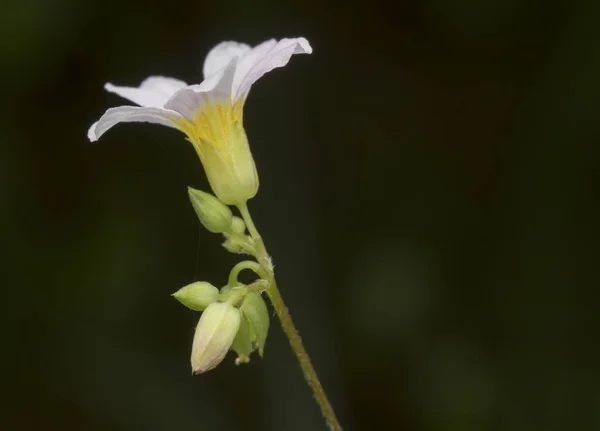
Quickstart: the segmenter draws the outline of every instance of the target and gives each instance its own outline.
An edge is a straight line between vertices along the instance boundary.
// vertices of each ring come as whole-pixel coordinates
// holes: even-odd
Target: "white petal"
[[[241,57],[251,49],[249,45],[230,41],[226,41],[217,45],[209,51],[204,63],[203,70],[204,79],[206,79],[229,64],[234,57]]]
[[[88,132],[88,139],[93,142],[98,140],[102,134],[118,123],[125,122],[144,122],[155,123],[170,127],[177,128],[169,119],[174,119],[181,118],[179,114],[175,112],[157,108],[126,106],[112,108],[108,109],[102,117],[95,123],[91,126]]]
[[[208,93],[208,92],[217,93],[221,97],[227,97],[231,98],[232,94],[232,87],[233,81],[236,71],[238,61],[238,57],[233,57],[227,65],[203,81],[201,84],[188,87],[196,90],[196,91]]]
[[[293,38],[291,39],[283,39],[277,42],[274,40],[267,41],[253,48],[248,52],[239,60],[233,84],[233,92],[236,101],[250,90],[250,87],[261,77],[266,73],[272,70],[286,65],[293,54],[308,54],[312,53],[312,49],[308,41],[304,38]]]
[[[185,82],[172,78],[157,76],[152,76],[143,81],[140,87],[132,87],[116,86],[110,83],[105,84],[105,89],[110,92],[115,93],[122,97],[127,99],[141,106],[150,107],[161,108],[172,95],[178,90],[187,86]]]
[[[230,60],[228,65],[198,85],[189,86],[178,91],[165,103],[164,108],[177,112],[192,122],[194,116],[203,105],[212,99],[221,99],[229,102],[232,98],[231,90],[234,76],[237,64],[237,59],[235,58]]]
[[[158,76],[151,76],[142,82],[140,88],[162,94],[167,99],[173,95],[176,91],[187,86],[186,82],[178,79],[168,77]]]

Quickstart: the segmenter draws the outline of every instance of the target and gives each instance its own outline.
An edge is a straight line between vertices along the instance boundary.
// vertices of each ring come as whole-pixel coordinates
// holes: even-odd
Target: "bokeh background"
[[[231,355],[214,372],[191,377],[188,358],[197,315],[168,296],[186,283],[204,279],[221,286],[237,258],[219,247],[222,239],[201,229],[187,199],[186,186],[209,189],[193,148],[176,131],[155,125],[119,125],[94,145],[86,140],[86,129],[109,107],[125,103],[102,89],[106,81],[133,86],[155,73],[199,83],[205,53],[223,39],[255,44],[272,37],[305,36],[313,43],[314,55],[294,57],[288,67],[270,73],[254,87],[246,106],[245,122],[261,178],[261,190],[249,206],[274,258],[280,285],[316,367],[347,430],[600,430],[599,318],[600,198],[600,3],[596,1],[462,0],[345,1],[206,1],[4,0],[0,7],[0,59],[3,78],[0,123],[0,231],[2,258],[0,428],[4,430],[324,430],[320,415],[281,331],[274,320],[264,358],[236,368]]]

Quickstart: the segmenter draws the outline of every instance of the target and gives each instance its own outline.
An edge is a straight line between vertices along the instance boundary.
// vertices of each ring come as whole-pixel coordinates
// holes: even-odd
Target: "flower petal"
[[[245,54],[252,48],[249,45],[232,41],[226,41],[217,45],[209,51],[204,63],[203,70],[204,79],[206,79],[220,70],[225,68],[231,61],[235,57],[241,58]]]
[[[116,86],[110,83],[105,84],[105,89],[110,92],[115,93],[122,97],[127,99],[143,107],[150,107],[161,108],[172,95],[178,90],[187,86],[185,82],[172,78],[157,76],[151,76],[142,82],[139,88],[134,87]]]
[[[150,90],[159,93],[163,94],[167,99],[173,95],[176,91],[187,86],[187,83],[179,79],[161,76],[150,76],[142,82],[140,88]]]
[[[237,62],[237,58],[232,58],[228,65],[215,73],[198,85],[193,85],[179,90],[165,103],[164,108],[175,111],[192,122],[195,115],[202,106],[210,100],[219,99],[230,102],[232,97],[231,91],[234,75],[236,71]]]
[[[88,139],[93,142],[98,140],[100,136],[115,125],[122,122],[144,122],[155,123],[170,127],[177,128],[171,120],[181,119],[181,116],[176,112],[161,109],[146,107],[122,106],[108,109],[102,117],[95,123],[91,126],[88,132]]]
[[[239,60],[238,65],[233,83],[233,92],[236,102],[248,92],[253,84],[262,76],[273,69],[285,66],[289,61],[292,55],[297,54],[308,54],[312,53],[312,48],[309,43],[305,38],[287,38],[279,41],[269,40],[253,48],[249,51]]]

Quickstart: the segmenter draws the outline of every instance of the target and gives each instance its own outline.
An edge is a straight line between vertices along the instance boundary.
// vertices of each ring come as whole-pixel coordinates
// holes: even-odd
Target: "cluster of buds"
[[[203,312],[196,328],[192,348],[191,363],[193,373],[198,374],[203,373],[216,367],[224,358],[230,349],[238,355],[235,361],[236,365],[249,362],[250,355],[256,350],[262,358],[269,327],[269,316],[266,304],[260,293],[253,291],[255,286],[225,286],[220,291],[214,286],[206,282],[195,282],[179,290],[173,296],[184,305],[193,310]]]
[[[195,282],[180,289],[173,296],[184,305],[191,309],[202,313],[195,332],[192,348],[191,361],[193,373],[200,374],[215,368],[224,358],[230,349],[237,354],[236,365],[249,362],[251,354],[256,351],[262,358],[269,327],[269,312],[261,294],[266,287],[266,282],[260,280],[248,286],[241,284],[236,278],[220,289],[207,282]],[[201,224],[211,232],[225,235],[224,247],[230,251],[251,253],[253,249],[253,240],[245,233],[246,227],[242,219],[232,214],[231,210],[215,196],[189,187],[190,199]]]

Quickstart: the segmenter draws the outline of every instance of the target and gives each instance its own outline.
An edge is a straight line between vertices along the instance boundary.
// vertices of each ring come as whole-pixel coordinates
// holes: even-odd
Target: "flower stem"
[[[257,262],[253,261],[242,261],[235,265],[232,269],[229,276],[228,281],[228,286],[232,287],[238,284],[238,276],[241,271],[245,269],[249,269],[253,271],[258,275],[263,278],[266,274],[263,268]]]
[[[269,284],[266,291],[280,321],[283,330],[297,358],[306,380],[311,389],[324,417],[330,431],[342,431],[342,428],[328,399],[301,339],[276,283],[271,259],[267,252],[261,237],[251,217],[246,202],[238,207],[250,234],[254,241],[255,245],[255,256],[261,266],[267,274],[267,280]]]

